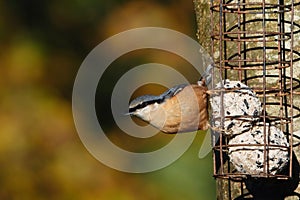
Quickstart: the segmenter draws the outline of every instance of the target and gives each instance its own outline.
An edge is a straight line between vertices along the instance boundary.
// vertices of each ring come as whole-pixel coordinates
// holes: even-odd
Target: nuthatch
[[[168,90],[159,96],[149,95],[140,96],[132,101],[129,106],[129,114],[137,117],[149,123],[153,126],[159,129],[163,132],[168,133],[189,132],[199,130],[206,130],[208,127],[208,112],[207,105],[208,107],[207,93],[206,95],[207,88],[204,80],[203,82],[199,81],[198,85],[196,84],[189,85],[185,84],[178,85]]]

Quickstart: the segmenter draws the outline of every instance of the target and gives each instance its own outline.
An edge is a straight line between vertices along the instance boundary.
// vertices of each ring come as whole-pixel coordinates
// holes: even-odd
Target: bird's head
[[[130,102],[129,107],[129,112],[128,114],[135,116],[147,122],[150,122],[151,120],[151,112],[153,112],[157,110],[162,102],[163,102],[163,99],[158,96],[150,95],[145,95],[138,97]]]

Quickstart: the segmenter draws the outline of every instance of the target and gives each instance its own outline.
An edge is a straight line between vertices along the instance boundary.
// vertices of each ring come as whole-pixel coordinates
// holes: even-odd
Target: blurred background
[[[30,0],[26,1],[0,0],[0,40],[1,44],[0,55],[0,174],[0,199],[86,199],[132,200],[139,199],[171,199],[176,200],[215,199],[215,184],[212,174],[212,164],[211,153],[204,159],[198,159],[198,153],[205,133],[199,132],[193,144],[183,156],[171,165],[158,171],[144,174],[132,174],[120,172],[109,168],[98,161],[87,151],[81,142],[75,129],[71,108],[73,83],[82,61],[94,47],[110,36],[132,28],[148,26],[159,26],[179,31],[195,39],[197,30],[192,0],[94,0],[80,1],[60,0],[46,1]],[[157,62],[168,65],[179,71],[191,82],[197,81],[200,75],[184,60],[167,52],[148,50],[140,50],[122,56],[111,65],[99,82],[99,88],[96,98],[99,122],[104,128],[109,138],[120,147],[134,151],[146,151],[158,148],[170,140],[173,136],[158,133],[155,137],[142,140],[131,137],[122,132],[114,123],[110,109],[110,95],[116,81],[127,71],[135,66],[150,62]],[[137,90],[132,97],[147,93],[156,94],[163,92],[166,88],[158,85],[145,85]]]

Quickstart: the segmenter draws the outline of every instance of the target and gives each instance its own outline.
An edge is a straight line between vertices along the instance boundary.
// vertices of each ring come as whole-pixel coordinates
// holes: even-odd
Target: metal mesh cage
[[[299,166],[296,156],[299,152],[297,147],[300,127],[300,87],[299,44],[300,21],[299,2],[279,0],[278,1],[268,0],[262,1],[238,0],[218,1],[210,0],[210,15],[211,51],[218,73],[213,75],[224,80],[229,79],[231,81],[218,82],[213,80],[212,85],[219,85],[210,91],[211,102],[218,106],[213,109],[212,122],[213,142],[214,176],[219,180],[223,180],[227,182],[218,181],[219,199],[230,199],[246,197],[249,191],[255,199],[267,199],[282,199],[286,196],[292,195],[299,182]],[[198,22],[199,33],[204,22],[200,18],[199,6],[204,3],[199,0],[194,0]],[[240,110],[234,111],[235,106]],[[242,115],[239,111],[244,111]]]

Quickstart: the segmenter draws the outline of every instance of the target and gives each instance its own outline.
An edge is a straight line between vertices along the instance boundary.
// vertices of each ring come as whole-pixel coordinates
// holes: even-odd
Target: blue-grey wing
[[[142,108],[150,104],[159,103],[159,104],[163,102],[164,102],[164,100],[172,97],[179,93],[181,91],[188,85],[186,84],[180,84],[182,85],[178,85],[171,88],[162,94],[158,96],[152,95],[145,95],[138,97],[130,102],[129,108],[130,112],[133,112],[134,110]]]
[[[188,84],[179,84],[181,85],[177,85],[171,88],[159,96],[162,98],[165,99],[170,98],[174,96],[184,89]]]

